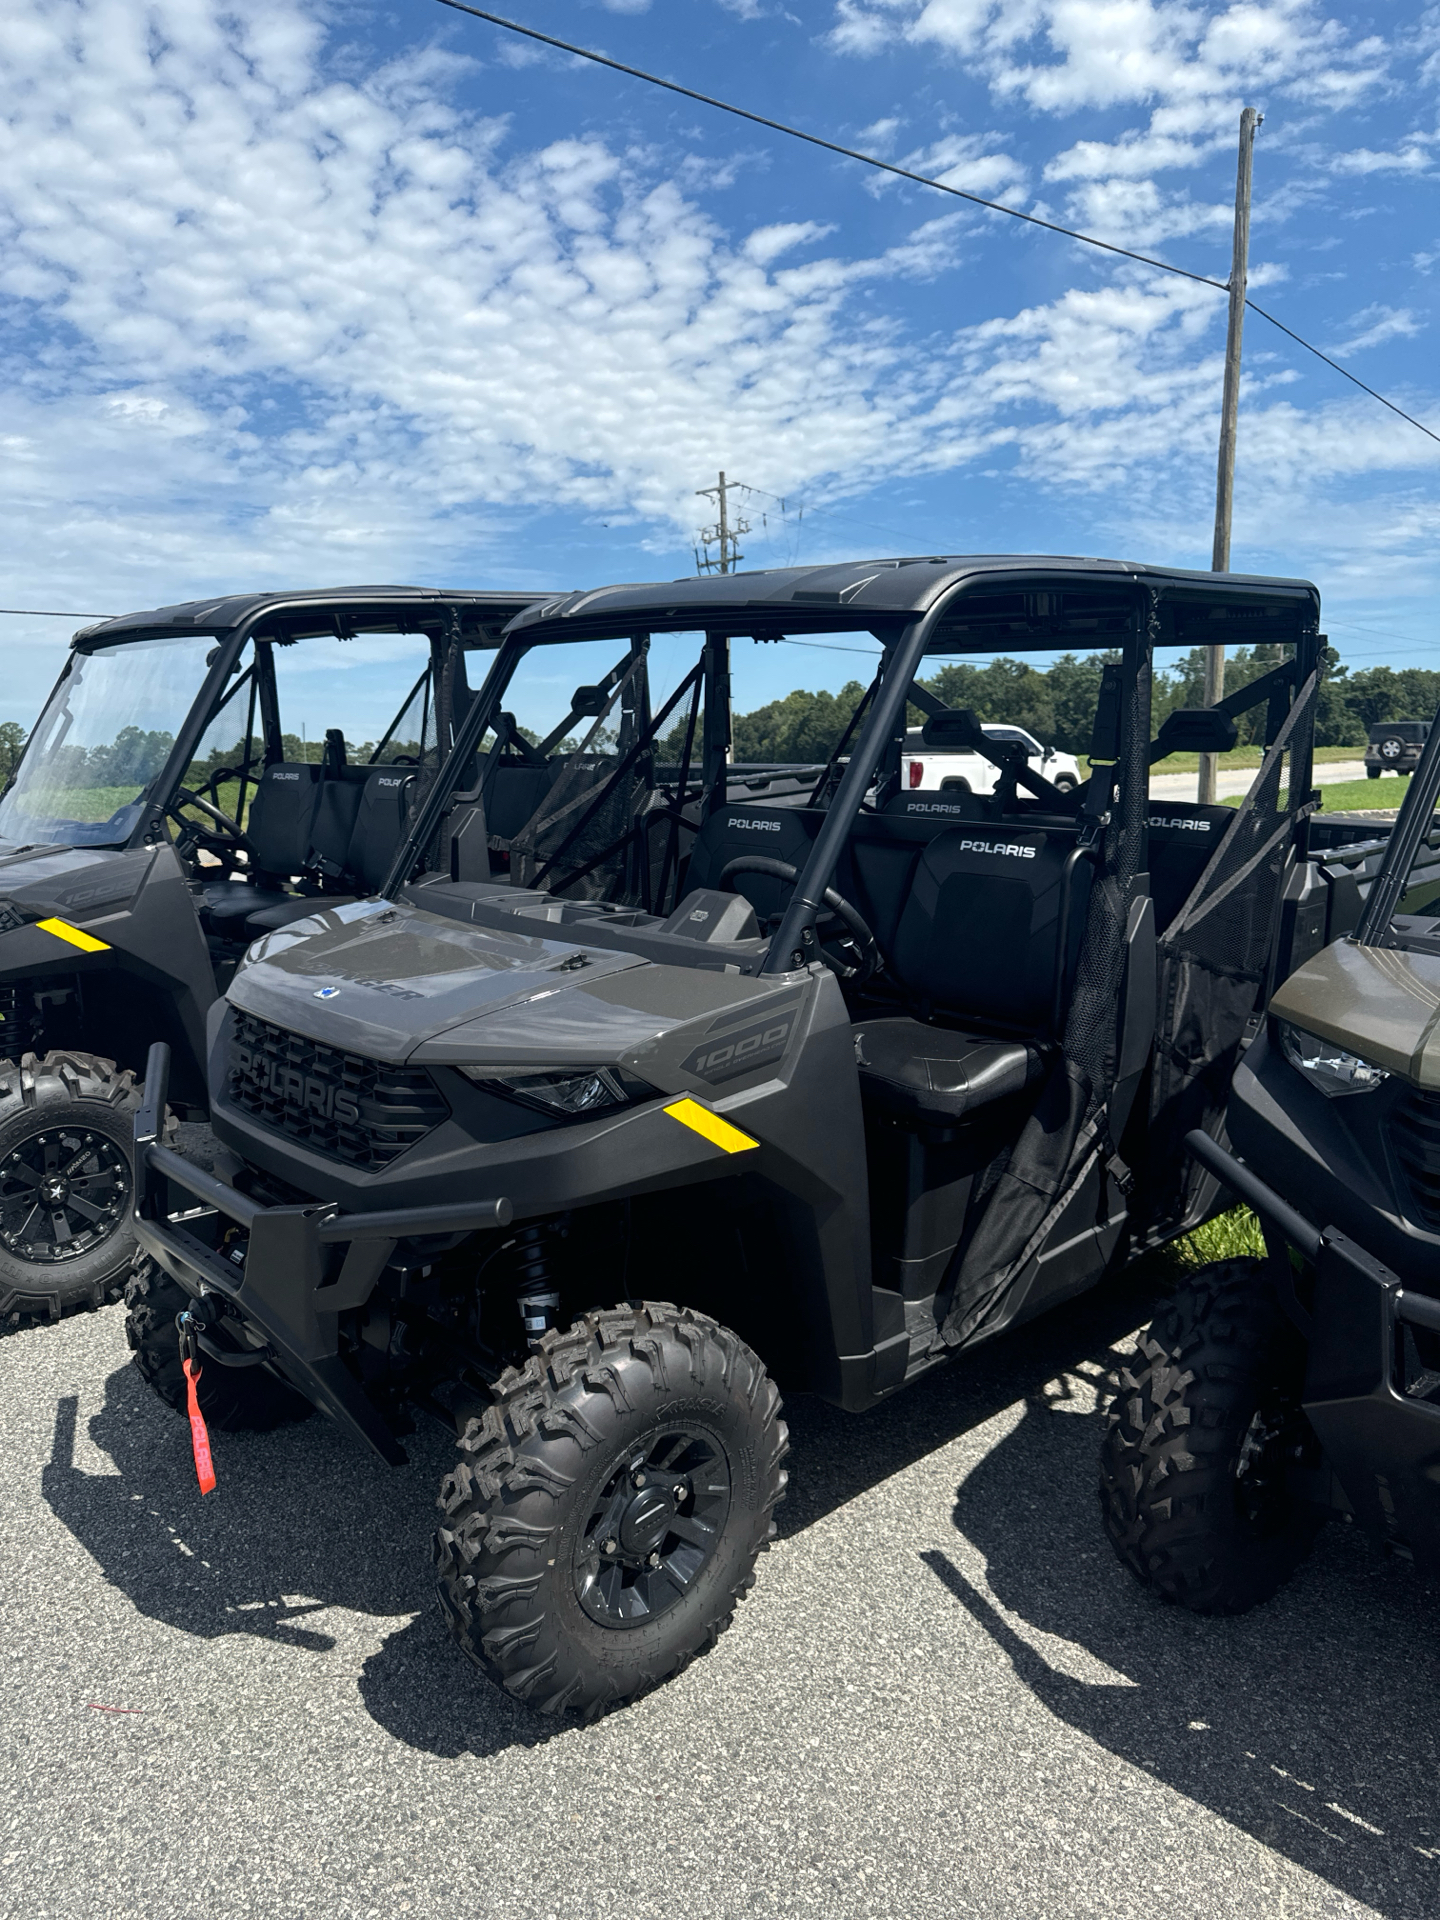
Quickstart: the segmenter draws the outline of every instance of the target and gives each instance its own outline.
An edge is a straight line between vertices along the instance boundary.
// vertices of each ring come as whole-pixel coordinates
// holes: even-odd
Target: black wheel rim
[[[711,1560],[724,1533],[731,1502],[730,1462],[715,1435],[701,1428],[672,1423],[625,1451],[595,1498],[574,1554],[575,1592],[584,1611],[602,1626],[621,1630],[647,1625],[679,1603]]]
[[[121,1149],[104,1135],[79,1127],[53,1127],[35,1133],[10,1150],[0,1165],[0,1243],[11,1256],[39,1265],[57,1265],[80,1258],[109,1237],[124,1220],[132,1187],[128,1163]]]
[[[1271,1538],[1285,1532],[1294,1506],[1287,1480],[1290,1467],[1304,1452],[1304,1423],[1297,1407],[1290,1401],[1271,1401],[1257,1408],[1244,1434],[1235,1468],[1235,1489],[1237,1513],[1255,1539]]]

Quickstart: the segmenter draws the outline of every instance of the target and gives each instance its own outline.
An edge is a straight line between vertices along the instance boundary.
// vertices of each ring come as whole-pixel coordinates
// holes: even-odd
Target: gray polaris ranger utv
[[[205,1114],[204,1020],[251,938],[329,899],[373,892],[386,873],[411,807],[437,769],[468,698],[465,661],[475,647],[492,647],[526,595],[366,587],[317,592],[236,595],[112,619],[80,631],[0,804],[0,1319],[99,1303],[127,1274],[133,1256],[131,1152],[138,1073],[155,1038],[171,1047],[171,1096],[182,1116]]]
[[[1351,898],[1306,851],[1319,599],[1309,584],[1088,561],[1005,557],[879,561],[609,589],[536,605],[517,617],[377,900],[326,909],[255,944],[212,1022],[213,1126],[229,1155],[208,1175],[156,1141],[165,1062],[156,1054],[143,1123],[139,1237],[156,1264],[136,1274],[131,1332],[141,1366],[167,1400],[183,1401],[182,1355],[221,1425],[246,1425],[252,1398],[281,1382],[393,1462],[410,1406],[436,1410],[460,1428],[460,1463],[444,1485],[435,1553],[444,1612],[461,1647],[500,1683],[544,1709],[599,1708],[663,1679],[712,1641],[749,1585],[785,1480],[776,1381],[859,1413],[961,1350],[1093,1285],[1126,1250],[1163,1241],[1205,1215],[1218,1186],[1180,1151],[1191,1128],[1216,1128],[1233,1063],[1274,982],[1326,942]],[[726,782],[731,650],[824,634],[877,654],[875,680],[828,764],[803,790],[738,799]],[[1017,750],[915,683],[946,656],[1060,650],[1098,655],[1092,774],[1077,792],[1059,792]],[[1264,702],[1269,753],[1241,807],[1147,806],[1148,765],[1176,748],[1231,748],[1237,711]],[[1274,669],[1217,709],[1174,716],[1150,738],[1154,652],[1240,638],[1273,646]],[[552,654],[593,661],[559,726],[584,736],[557,768],[517,765],[504,706],[511,679]],[[899,776],[908,714],[918,709],[928,744],[984,753],[1001,775],[991,796],[906,792]],[[651,701],[646,663],[686,635],[696,654],[668,699]],[[496,833],[494,819],[526,781],[544,792],[522,834]],[[663,794],[654,769],[661,748],[677,765]]]
[[[1433,728],[1354,932],[1306,959],[1273,995],[1266,1024],[1236,1070],[1227,1112],[1232,1154],[1202,1132],[1191,1134],[1191,1151],[1260,1215],[1269,1257],[1225,1261],[1195,1273],[1142,1341],[1140,1363],[1122,1379],[1102,1453],[1101,1502],[1106,1528],[1122,1560],[1152,1589],[1199,1612],[1233,1613],[1269,1597],[1304,1556],[1324,1518],[1355,1520],[1383,1544],[1430,1571],[1440,1569],[1440,1059],[1435,1046],[1440,997],[1440,725]]]

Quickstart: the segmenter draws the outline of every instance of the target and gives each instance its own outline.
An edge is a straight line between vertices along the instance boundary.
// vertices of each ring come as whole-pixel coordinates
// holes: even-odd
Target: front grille
[[[425,1070],[392,1066],[324,1045],[237,1011],[230,1041],[228,1087],[230,1101],[262,1124],[324,1154],[368,1171],[381,1171],[448,1117],[449,1107]]]
[[[1419,1223],[1432,1228],[1440,1228],[1440,1095],[1413,1090],[1395,1108],[1391,1123],[1391,1136],[1396,1155],[1406,1175],[1414,1205],[1414,1216]]]

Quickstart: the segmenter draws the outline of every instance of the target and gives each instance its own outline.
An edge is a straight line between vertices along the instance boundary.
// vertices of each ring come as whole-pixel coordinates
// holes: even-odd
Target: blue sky
[[[1224,298],[1022,227],[531,45],[423,0],[392,8],[285,0],[11,0],[0,23],[0,329],[6,605],[114,612],[228,588],[369,580],[547,587],[686,574],[717,468],[751,485],[749,564],[912,551],[1048,550],[1208,565]],[[1238,111],[1260,107],[1251,293],[1369,383],[1440,426],[1433,301],[1440,278],[1440,8],[1126,0],[510,0],[529,23],[983,193],[1223,279],[1227,269]],[[1353,664],[1440,665],[1440,449],[1250,316],[1232,547],[1237,569],[1311,575],[1323,587],[1332,637]],[[69,628],[5,617],[0,717],[32,719]],[[774,651],[758,694],[846,678],[847,657]]]

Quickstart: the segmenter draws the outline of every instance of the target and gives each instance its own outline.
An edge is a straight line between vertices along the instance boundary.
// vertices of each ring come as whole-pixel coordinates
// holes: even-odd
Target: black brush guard
[[[193,1296],[219,1295],[226,1308],[265,1340],[265,1354],[295,1388],[393,1465],[404,1465],[407,1457],[384,1418],[338,1354],[338,1315],[364,1304],[401,1239],[504,1227],[511,1222],[512,1205],[502,1197],[389,1211],[344,1213],[333,1201],[265,1207],[160,1143],[169,1078],[170,1049],[158,1042],[148,1050],[144,1102],[135,1117],[136,1234],[145,1252]],[[186,1228],[185,1222],[214,1213],[230,1220],[246,1234],[243,1264],[223,1256]],[[171,1189],[176,1187],[200,1204],[194,1209],[173,1209]],[[206,1349],[219,1364],[236,1363],[207,1340]],[[242,1350],[235,1358],[248,1365],[251,1357]]]
[[[1396,1274],[1335,1228],[1316,1229],[1243,1164],[1198,1130],[1185,1139],[1190,1153],[1255,1210],[1261,1221],[1280,1298],[1308,1345],[1302,1406],[1358,1519],[1373,1534],[1429,1570],[1440,1569],[1440,1405],[1405,1392],[1402,1351],[1406,1326],[1440,1334],[1440,1299],[1405,1288]],[[1296,1296],[1290,1246],[1314,1269],[1314,1290],[1308,1310]]]

